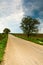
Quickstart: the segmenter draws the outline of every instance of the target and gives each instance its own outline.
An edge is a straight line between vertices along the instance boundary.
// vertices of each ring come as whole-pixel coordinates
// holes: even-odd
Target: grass
[[[5,34],[0,34],[0,37],[2,35],[0,42],[0,64],[3,60],[3,56],[5,52],[5,49],[7,41],[7,35]]]
[[[18,35],[20,34],[14,36],[18,37],[29,41],[42,45],[43,45],[43,38],[39,38],[34,36],[27,37],[26,35]],[[13,35],[14,35],[14,34],[13,33]]]

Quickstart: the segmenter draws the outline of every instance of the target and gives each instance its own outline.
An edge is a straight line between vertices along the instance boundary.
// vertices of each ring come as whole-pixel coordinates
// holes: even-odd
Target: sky
[[[3,32],[4,27],[5,28],[9,28],[10,29],[12,33],[22,33],[22,30],[20,28],[20,24],[22,20],[23,17],[26,16],[30,16],[39,20],[40,22],[39,29],[39,33],[43,33],[43,0],[0,0],[0,32]]]

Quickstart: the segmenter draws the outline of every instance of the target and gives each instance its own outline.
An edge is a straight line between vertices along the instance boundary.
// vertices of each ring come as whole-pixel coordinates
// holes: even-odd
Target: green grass
[[[5,38],[6,34],[2,33],[0,33],[0,41]]]
[[[38,44],[43,45],[43,38],[38,38],[34,36],[30,36],[30,37],[28,37],[24,35],[15,35],[15,36]],[[14,34],[13,34],[14,35]]]
[[[0,64],[3,60],[3,56],[5,52],[5,49],[7,41],[8,36],[6,34],[2,34],[3,37],[0,41]]]

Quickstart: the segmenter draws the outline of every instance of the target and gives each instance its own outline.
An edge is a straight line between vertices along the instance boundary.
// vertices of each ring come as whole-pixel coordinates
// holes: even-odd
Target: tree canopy
[[[10,31],[10,29],[6,28],[3,30],[3,34],[4,33],[8,34]]]
[[[29,33],[30,34],[38,32],[38,26],[40,23],[38,20],[33,18],[29,16],[25,17],[23,17],[21,24],[21,26],[20,26],[24,33],[26,33],[29,37]]]

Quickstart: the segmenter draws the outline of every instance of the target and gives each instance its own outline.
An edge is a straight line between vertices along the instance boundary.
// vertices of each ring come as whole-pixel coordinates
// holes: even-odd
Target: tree
[[[6,28],[3,30],[3,34],[4,33],[8,34],[10,31],[10,29]]]
[[[24,33],[26,33],[29,37],[30,34],[38,32],[38,26],[40,23],[38,20],[28,16],[26,17],[25,17],[22,19],[21,26],[20,26]]]

